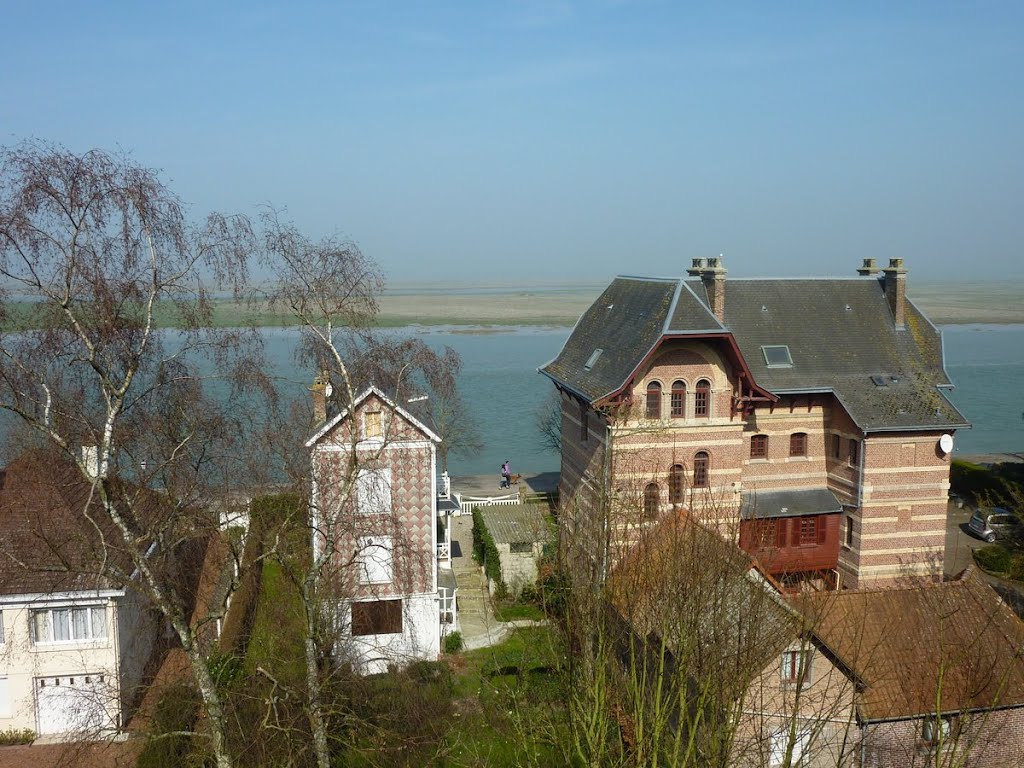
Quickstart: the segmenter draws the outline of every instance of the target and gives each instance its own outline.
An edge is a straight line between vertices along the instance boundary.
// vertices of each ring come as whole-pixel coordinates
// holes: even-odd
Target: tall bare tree
[[[134,582],[171,625],[188,658],[207,715],[209,744],[219,767],[232,765],[224,743],[224,711],[173,562],[180,544],[207,535],[213,522],[201,514],[212,494],[244,470],[238,445],[244,422],[231,414],[256,370],[239,333],[211,328],[213,294],[240,290],[247,274],[247,260],[255,243],[246,219],[213,214],[197,227],[187,222],[181,201],[164,186],[157,173],[121,156],[93,150],[82,155],[44,143],[26,143],[0,153],[0,408],[13,415],[34,439],[59,452],[90,485],[95,528],[111,547],[123,552],[140,579]],[[215,377],[223,383],[213,397],[207,385]],[[161,320],[176,326],[177,332],[159,331]],[[109,575],[126,581],[127,574],[116,570]],[[154,488],[166,499],[154,505]]]

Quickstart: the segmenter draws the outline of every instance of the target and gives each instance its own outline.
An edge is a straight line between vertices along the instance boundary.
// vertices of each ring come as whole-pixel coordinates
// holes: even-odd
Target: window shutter
[[[792,546],[796,547],[800,545],[801,522],[801,518],[792,518],[790,522],[791,528],[791,535],[790,540]]]
[[[786,536],[788,520],[785,518],[776,519],[775,540],[776,547],[786,547]]]
[[[826,543],[827,529],[831,523],[831,519],[821,515],[817,522],[818,523],[816,532],[817,534],[817,543],[822,544]]]

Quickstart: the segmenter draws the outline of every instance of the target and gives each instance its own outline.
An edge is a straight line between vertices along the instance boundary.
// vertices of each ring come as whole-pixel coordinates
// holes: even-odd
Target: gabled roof
[[[815,634],[848,667],[866,684],[859,697],[858,712],[862,721],[912,718],[937,712],[944,713],[1024,705],[1024,625],[976,573],[958,581],[912,587],[829,593],[812,598],[809,605],[815,613]]]
[[[540,370],[560,385],[593,403],[622,389],[663,338],[687,337],[732,338],[755,386],[776,395],[806,392],[833,392],[862,430],[936,429],[966,427],[968,423],[940,390],[952,386],[943,366],[941,334],[908,299],[904,329],[897,328],[880,279],[726,279],[724,320],[721,324],[710,311],[706,290],[701,280],[617,277],[597,301],[583,314],[557,357]],[[765,346],[786,346],[792,359],[792,366],[769,365],[763,350]],[[604,350],[590,370],[584,366],[596,349]]]
[[[740,695],[752,678],[799,635],[803,618],[786,603],[772,581],[759,571],[755,562],[736,546],[681,512],[666,517],[642,533],[638,542],[625,554],[608,578],[608,599],[627,625],[641,637],[652,635],[665,642],[680,663],[699,675],[702,667],[719,669],[736,686],[733,695]]]
[[[111,589],[119,586],[102,573],[117,569],[125,573],[132,571],[130,558],[120,545],[121,538],[106,515],[96,510],[98,503],[92,495],[92,485],[67,461],[39,451],[31,451],[21,455],[0,471],[0,595],[35,595]],[[86,510],[94,510],[90,520],[86,516]]]
[[[441,442],[441,438],[426,423],[429,419],[429,415],[423,412],[414,417],[412,410],[416,410],[415,404],[404,407],[396,403],[395,399],[389,396],[376,386],[371,385],[355,397],[352,407],[357,409],[372,393],[383,401],[393,412],[397,413],[424,434],[427,438],[436,442]],[[306,441],[306,447],[311,447],[332,430],[348,416],[350,409],[346,408],[330,417],[314,430],[314,434]]]

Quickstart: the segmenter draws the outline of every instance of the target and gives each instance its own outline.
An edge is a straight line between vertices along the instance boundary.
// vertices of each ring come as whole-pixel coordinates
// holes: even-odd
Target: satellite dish
[[[953,446],[953,435],[946,433],[948,434],[942,434],[939,440],[939,449],[945,454],[951,453]]]

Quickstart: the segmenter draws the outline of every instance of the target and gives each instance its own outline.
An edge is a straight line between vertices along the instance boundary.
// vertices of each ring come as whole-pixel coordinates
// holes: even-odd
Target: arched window
[[[685,414],[686,384],[683,380],[677,380],[673,382],[671,390],[671,418],[684,418]]]
[[[647,520],[653,520],[657,519],[659,510],[659,502],[660,492],[657,483],[650,483],[645,488],[644,492],[643,505],[644,515]]]
[[[684,499],[684,485],[685,471],[682,465],[677,464],[671,467],[669,475],[669,499],[670,503],[677,504],[682,503]]]
[[[764,434],[758,434],[751,437],[750,454],[750,458],[766,458],[768,454],[768,436]]]
[[[795,457],[807,456],[807,434],[798,432],[790,435],[790,456]]]
[[[646,417],[649,419],[659,419],[661,414],[661,403],[662,387],[659,382],[653,381],[648,384],[646,396]]]
[[[710,393],[711,386],[709,380],[702,379],[696,383],[695,394],[695,404],[694,415],[698,418],[705,418],[709,417]]]
[[[710,458],[708,453],[703,450],[695,454],[693,462],[693,487],[708,487],[709,481]]]

